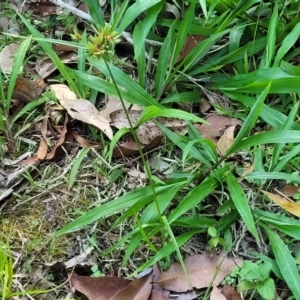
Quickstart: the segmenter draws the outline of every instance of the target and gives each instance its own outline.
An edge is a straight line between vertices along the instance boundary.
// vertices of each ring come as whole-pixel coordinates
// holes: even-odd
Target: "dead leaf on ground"
[[[101,144],[94,142],[88,140],[79,135],[77,132],[73,132],[73,135],[78,144],[82,147],[92,147],[96,149],[101,149],[103,148]]]
[[[292,197],[297,193],[299,193],[299,187],[297,186],[287,184],[283,189],[283,191],[282,191],[284,195],[288,197]]]
[[[38,99],[42,93],[45,87],[41,87],[38,82],[25,78],[20,77],[18,78],[17,78],[13,93],[13,98],[22,101],[29,102]]]
[[[114,295],[128,286],[132,282],[129,280],[117,277],[104,277],[94,278],[87,276],[80,276],[76,274],[73,274],[70,279],[72,286],[78,291],[85,295],[90,300],[110,300]]]
[[[185,58],[200,42],[207,38],[207,37],[200,35],[192,35],[188,34],[185,43],[180,53],[179,57],[177,61],[178,62]]]
[[[165,296],[161,291],[155,290],[153,289],[150,296],[149,300],[167,300],[171,298]]]
[[[225,155],[226,151],[231,147],[234,142],[235,133],[236,129],[236,126],[231,126],[227,128],[224,133],[220,138],[217,143],[217,150],[221,155]]]
[[[83,99],[76,99],[76,95],[66,85],[62,84],[54,84],[56,85],[51,85],[51,89],[55,94],[61,105],[68,111],[69,115],[73,118],[81,121],[85,123],[90,124],[96,127],[102,131],[111,139],[113,138],[113,132],[111,128],[108,120],[104,118],[96,108],[90,101]]]
[[[152,289],[152,283],[151,285],[152,277],[152,272],[145,276],[132,281],[130,283],[127,287],[122,290],[114,295],[110,300],[140,300],[144,299],[147,300],[149,297],[151,293]]]
[[[149,120],[138,127],[136,131],[137,136],[140,143],[144,145],[147,145],[152,142],[155,138],[165,136],[153,120]],[[158,117],[157,120],[167,127],[179,134],[185,135],[187,131],[187,122],[180,119],[160,117]],[[129,128],[129,124],[124,111],[122,110],[113,112],[110,116],[112,122],[112,126],[113,126],[119,129],[124,128],[124,127]],[[133,126],[135,125],[140,118],[142,111],[136,110],[129,110],[128,113],[131,122]]]
[[[224,285],[224,286],[221,291],[221,292],[225,297],[226,300],[242,300],[241,296],[238,293],[234,288],[228,285]]]
[[[50,58],[47,57],[49,56],[42,56],[37,59],[35,66],[35,69],[38,74],[44,79],[54,72],[57,68]],[[58,55],[62,63],[67,64],[77,62],[77,56],[76,52],[72,51],[66,51],[59,54]]]
[[[287,211],[292,214],[300,218],[300,205],[294,202],[276,194],[273,194],[266,191],[262,190],[262,194],[263,193],[267,196],[274,202]]]
[[[109,95],[107,103],[104,108],[105,109],[100,110],[100,114],[106,119],[109,121],[111,121],[110,116],[110,114],[116,111],[122,110],[122,104],[119,98],[111,97]],[[129,108],[131,105],[131,103],[127,102],[125,104],[126,108]]]
[[[176,292],[183,292],[196,288],[198,289],[210,286],[212,279],[214,285],[218,285],[226,276],[230,274],[235,267],[242,264],[242,261],[240,259],[217,256],[212,257],[205,254],[195,255],[187,257],[184,262],[192,284],[191,287],[188,282],[180,264],[175,262],[167,271],[163,272],[159,278],[156,282],[158,284],[164,288]],[[214,280],[213,279],[217,271],[217,274]],[[218,269],[220,265],[219,272]]]
[[[221,292],[218,287],[214,286],[213,286],[210,296],[210,300],[227,300],[226,298]]]
[[[14,58],[18,49],[20,45],[16,43],[12,43],[8,45],[4,46],[0,53],[0,65],[2,72],[7,73],[11,73],[13,64]]]
[[[227,127],[232,126],[240,125],[240,127],[243,123],[239,120],[234,118],[229,118],[225,116],[219,115],[211,115],[205,120],[210,123],[210,125],[204,124],[198,125],[200,124],[195,124],[195,126],[202,136],[204,138],[210,139],[212,142],[216,143],[218,137],[222,136]]]

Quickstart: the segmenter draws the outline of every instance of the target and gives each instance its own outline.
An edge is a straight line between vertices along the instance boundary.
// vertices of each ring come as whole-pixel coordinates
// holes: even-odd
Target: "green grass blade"
[[[143,12],[160,2],[163,2],[159,0],[144,0],[142,1],[140,0],[136,2],[128,8],[123,17],[118,29],[120,33],[121,32],[124,31],[128,25],[129,25],[135,20],[136,20],[139,15]]]
[[[153,256],[153,257],[144,264],[137,269],[131,276],[133,276],[138,273],[147,268],[153,266],[156,262],[160,261],[175,251],[174,244],[172,243],[168,243],[160,249],[158,253]],[[203,230],[197,229],[199,230],[194,230],[183,234],[177,237],[176,238],[176,242],[178,247],[180,247],[196,234],[205,231]]]
[[[72,187],[75,182],[77,174],[79,170],[81,164],[83,160],[87,155],[90,150],[90,148],[86,147],[88,148],[83,148],[77,155],[75,159],[74,163],[71,169],[70,176],[67,180],[69,190]]]
[[[273,67],[277,67],[280,65],[280,61],[281,61],[285,54],[287,54],[289,50],[293,47],[298,40],[299,39],[300,31],[300,23],[298,23],[286,37],[282,42],[280,47],[277,52],[274,62]]]
[[[146,208],[143,212],[140,221],[142,225],[147,224],[153,224],[159,220],[159,215],[157,210],[156,203],[152,202]],[[171,189],[165,193],[158,196],[157,200],[161,214],[163,214],[166,209],[174,198],[179,189],[174,187],[173,190]],[[125,265],[131,255],[138,246],[143,238],[142,234],[138,231],[132,238],[129,244],[126,248],[126,251],[123,260],[122,265]],[[151,228],[145,228],[145,233],[148,233]]]
[[[300,277],[297,265],[290,251],[287,246],[282,240],[277,233],[276,233],[263,224],[261,224],[267,234],[277,263],[282,275],[293,294],[294,297],[299,300],[300,298]]]
[[[89,9],[89,12],[93,21],[95,25],[99,25],[103,27],[105,24],[104,16],[102,10],[101,5],[100,7],[99,1],[90,0],[86,0],[85,2],[87,5]]]
[[[24,64],[24,59],[31,42],[32,37],[28,37],[21,43],[18,49],[14,58],[12,71],[10,75],[9,83],[8,88],[5,105],[6,109],[6,113],[7,117],[9,116],[9,112],[11,104],[12,96],[17,78],[19,74],[22,70],[22,68]],[[3,102],[4,100],[6,98],[3,98]]]
[[[170,28],[166,38],[161,48],[157,64],[157,67],[155,77],[155,94],[157,99],[159,99],[163,90],[163,89],[167,75],[167,73],[169,66],[169,61],[171,56],[170,45],[173,45],[175,41],[175,21],[172,26]]]
[[[250,180],[260,179],[263,180],[269,179],[270,180],[275,180],[273,179],[289,181],[299,184],[300,184],[300,179],[299,175],[295,173],[291,174],[286,173],[282,172],[270,172],[259,171],[255,172],[252,172],[246,175],[246,178]]]
[[[236,147],[244,137],[246,137],[252,129],[256,122],[257,118],[258,118],[264,102],[266,98],[267,94],[268,95],[271,84],[270,82],[269,84],[263,92],[258,98],[256,102],[252,108],[248,116],[238,134],[234,142],[231,147],[227,150],[226,155],[232,151],[231,149]]]
[[[133,37],[134,50],[136,63],[137,63],[138,73],[139,83],[141,87],[146,88],[146,65],[145,48],[145,44],[140,45],[139,51],[135,45],[136,44],[138,43],[141,37],[143,23],[139,22],[134,28]]]
[[[188,193],[179,204],[171,214],[169,218],[168,217],[168,221],[171,225],[172,222],[176,220],[185,213],[195,207],[216,188],[219,184],[219,183],[214,177],[210,176],[195,188]]]
[[[265,54],[262,58],[262,64],[260,68],[269,68],[271,65],[275,50],[276,38],[276,31],[278,19],[278,0],[275,0],[275,3],[270,21],[267,33],[267,45]]]
[[[185,15],[183,21],[182,21],[178,31],[177,36],[175,43],[174,49],[170,63],[171,68],[170,69],[173,67],[177,60],[185,42],[190,29],[190,25],[191,25],[193,20],[194,20],[195,9],[195,5],[196,1],[194,0],[190,5],[190,6]]]
[[[136,99],[140,99],[138,104],[145,106],[149,106],[152,105],[157,106],[161,108],[163,108],[163,106],[159,104],[156,100],[149,95],[146,90],[145,90],[128,75],[120,69],[108,63],[108,65],[112,74],[113,78],[119,86],[123,87],[126,91],[130,92]],[[104,61],[102,60],[90,60],[91,64],[93,65],[106,75],[107,77],[111,78],[111,75]],[[119,90],[122,91],[122,89]]]
[[[111,25],[111,29],[112,31],[116,31],[118,26],[121,22],[127,9],[129,2],[129,0],[124,0],[126,1],[122,1],[120,7],[115,9],[115,12],[113,8],[112,7],[112,11],[114,11],[111,15],[111,19],[110,23]]]
[[[87,213],[68,224],[54,234],[53,237],[55,238],[60,236],[80,229],[96,221],[109,215],[118,213],[125,209],[134,205],[140,201],[144,200],[149,198],[149,203],[153,197],[153,190],[151,186],[147,186],[138,190],[130,192],[119,198],[108,202],[87,212]],[[178,180],[171,180],[164,185],[158,184],[154,185],[154,190],[157,195],[164,192],[168,190],[170,184],[178,182]],[[184,181],[187,179],[183,179]]]
[[[135,40],[134,47],[135,53],[140,53],[141,51],[145,51],[145,40],[151,28],[157,19],[158,15],[162,9],[165,3],[164,1],[160,1],[155,5],[149,8],[147,12],[147,14],[145,18],[141,23],[141,29],[139,33],[139,38]]]
[[[273,171],[275,172],[279,172],[280,171],[284,168],[289,161],[290,161],[296,156],[300,153],[300,145],[296,145],[285,155],[281,157],[280,161],[278,163],[275,167]]]
[[[41,47],[46,53],[55,65],[61,74],[68,83],[73,92],[75,92],[77,96],[81,96],[76,84],[73,79],[70,75],[68,71],[66,66],[62,63],[60,59],[53,49],[52,48],[50,42],[39,41],[38,42]],[[30,23],[27,19],[20,14],[19,13],[19,17],[23,20],[22,21],[27,27],[30,31],[34,37],[43,37],[39,31],[32,25]]]
[[[273,154],[271,159],[271,163],[269,166],[269,171],[272,171],[278,162],[280,157],[280,155],[285,145],[286,144],[276,144],[274,147]],[[298,113],[299,105],[299,101],[292,109],[289,114],[286,121],[283,125],[281,129],[286,130],[291,129],[292,126],[297,113]]]
[[[251,234],[255,237],[256,241],[259,241],[259,237],[256,228],[254,220],[251,211],[247,198],[243,190],[240,185],[237,181],[233,174],[229,173],[228,174],[226,179],[227,181],[227,186],[232,200],[236,208],[248,229]]]
[[[241,141],[233,147],[231,147],[229,151],[225,154],[228,155],[232,154],[235,152],[240,150],[249,148],[249,147],[261,144],[278,143],[299,143],[300,141],[300,132],[291,130],[275,130],[273,131],[267,132],[255,135],[245,139]]]

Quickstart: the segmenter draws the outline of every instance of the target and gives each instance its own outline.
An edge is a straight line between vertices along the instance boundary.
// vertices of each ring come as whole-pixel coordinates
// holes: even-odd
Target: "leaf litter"
[[[170,299],[183,300],[196,299],[200,294],[200,289],[208,287],[212,285],[213,289],[210,299],[213,300],[221,299],[228,300],[240,300],[238,293],[231,287],[225,286],[220,291],[217,287],[225,277],[231,273],[236,266],[241,266],[242,262],[240,259],[221,256],[209,256],[204,254],[188,256],[185,260],[185,264],[192,286],[190,286],[180,264],[176,263],[172,264],[166,271],[161,273],[157,265],[154,265],[150,273],[134,280],[129,280],[117,277],[108,276],[96,278],[85,276],[79,276],[76,274],[71,275],[71,283],[74,289],[79,291],[88,297],[89,300],[149,300],[147,299],[159,300]]]

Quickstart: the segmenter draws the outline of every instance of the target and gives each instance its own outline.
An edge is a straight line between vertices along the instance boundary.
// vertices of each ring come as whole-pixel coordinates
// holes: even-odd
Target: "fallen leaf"
[[[152,282],[152,272],[147,275],[143,277],[137,279],[130,282],[130,284],[125,288],[119,292],[114,295],[110,300],[140,300],[144,299],[147,300],[149,297],[151,293],[152,287],[151,280]]]
[[[209,139],[215,143],[217,142],[216,138],[221,137],[227,127],[237,125],[242,125],[242,123],[240,120],[233,118],[229,118],[225,116],[219,115],[211,115],[205,120],[210,123],[210,125],[204,124],[198,125],[200,124],[195,124],[195,126],[202,136],[204,138],[205,138]]]
[[[186,40],[184,46],[183,46],[178,59],[177,62],[178,62],[185,58],[198,44],[206,38],[205,36],[197,35],[192,35],[188,34]]]
[[[227,128],[224,133],[220,138],[217,143],[217,150],[221,155],[225,155],[226,151],[231,147],[234,142],[235,131],[236,129],[236,125],[235,125]]]
[[[262,190],[262,194],[263,193],[267,196],[274,202],[284,209],[288,211],[290,213],[298,217],[300,217],[300,205],[292,201],[280,196],[279,195],[270,193],[266,191]]]
[[[167,297],[160,291],[153,289],[150,296],[149,300],[166,300],[171,298]]]
[[[16,43],[13,43],[9,44],[4,47],[3,48],[0,53],[0,65],[2,72],[7,73],[11,73],[13,64],[14,58],[18,49],[20,45]]]
[[[76,132],[73,132],[73,135],[75,139],[81,147],[92,147],[97,149],[101,149],[103,148],[101,144],[90,141],[86,139],[81,136]]]
[[[45,87],[41,87],[37,82],[26,78],[18,77],[16,81],[16,82],[13,93],[13,98],[21,101],[30,102],[30,101],[38,99],[39,97],[42,93]]]
[[[152,142],[155,138],[159,137],[163,137],[164,135],[160,129],[153,120],[149,120],[139,126],[136,130],[136,134],[138,139],[141,144],[146,145]],[[160,117],[155,119],[167,127],[179,134],[185,135],[187,131],[187,122],[180,119]],[[112,121],[112,126],[113,126],[119,129],[124,128],[124,127],[129,128],[129,123],[123,110],[118,110],[120,111],[115,111],[111,113],[110,117]],[[135,125],[140,118],[142,111],[138,110],[129,110],[128,113],[129,118],[133,126]]]
[[[282,192],[283,192],[284,195],[288,197],[292,197],[297,193],[299,193],[299,187],[292,185],[285,185],[285,187],[284,187]]]
[[[85,295],[89,300],[109,300],[118,292],[122,290],[128,286],[132,282],[129,280],[117,277],[104,277],[94,278],[87,276],[80,276],[76,274],[72,274],[70,278],[71,283],[74,288],[78,291]]]
[[[238,293],[234,288],[228,285],[224,285],[222,289],[221,293],[225,296],[226,300],[242,300],[241,296]]]
[[[96,127],[102,131],[111,139],[113,138],[113,132],[111,128],[108,120],[104,118],[96,108],[90,101],[83,99],[76,99],[76,95],[64,84],[54,84],[56,85],[51,85],[51,89],[55,94],[61,105],[68,111],[69,115],[73,118],[92,125]]]
[[[210,296],[210,300],[227,300],[226,298],[221,292],[218,288],[219,287],[213,286]]]
[[[200,288],[208,287],[213,280],[213,285],[218,285],[224,278],[232,272],[233,268],[243,263],[240,259],[217,256],[212,257],[205,254],[197,255],[190,256],[185,259],[184,263],[186,267],[192,286],[190,286],[180,264],[175,262],[167,271],[163,272],[159,278],[156,282],[158,284],[164,288],[176,292],[184,292],[190,290],[193,288],[201,289]],[[216,268],[220,268],[219,270]]]

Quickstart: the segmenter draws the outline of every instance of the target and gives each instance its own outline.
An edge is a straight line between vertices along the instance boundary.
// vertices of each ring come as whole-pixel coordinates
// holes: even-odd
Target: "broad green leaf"
[[[275,256],[275,259],[281,271],[282,275],[293,294],[296,299],[300,299],[300,277],[297,265],[290,251],[287,246],[282,240],[279,235],[267,227],[267,225],[261,223],[261,225],[265,230],[269,239],[273,252]]]
[[[237,210],[242,218],[250,233],[255,237],[256,241],[259,241],[259,237],[256,228],[255,224],[249,204],[246,196],[242,188],[238,182],[237,181],[233,174],[229,173],[228,174],[226,179],[227,181],[227,187],[229,191],[232,200]]]
[[[238,145],[239,145],[241,140],[249,134],[256,122],[258,118],[264,102],[269,92],[270,87],[270,83],[263,92],[258,98],[256,102],[252,108],[239,132],[232,145],[226,152],[226,155],[231,152],[231,149],[233,149]]]
[[[262,282],[258,282],[255,287],[260,295],[266,300],[273,300],[275,296],[275,286],[274,281],[272,278],[268,278]]]

